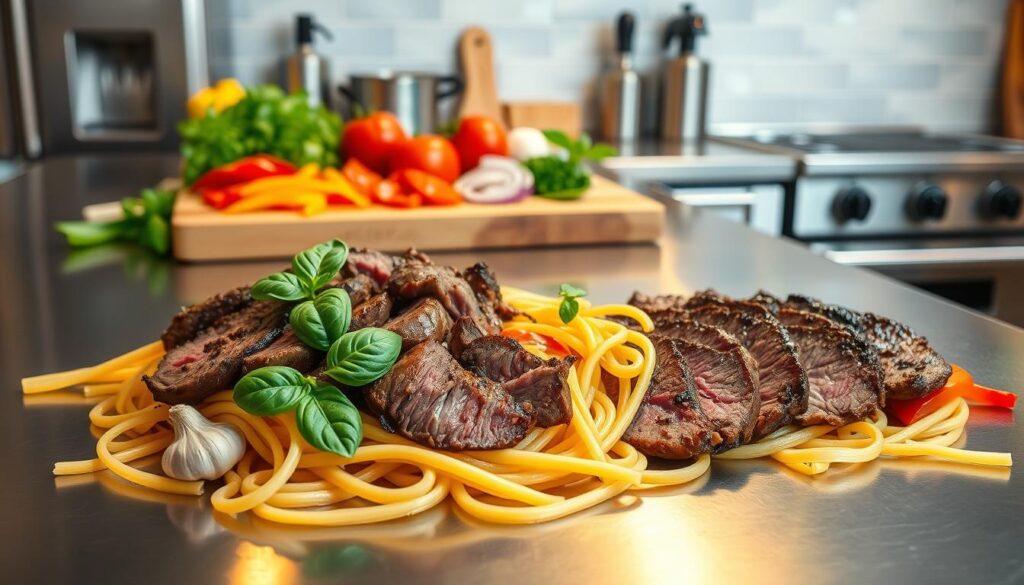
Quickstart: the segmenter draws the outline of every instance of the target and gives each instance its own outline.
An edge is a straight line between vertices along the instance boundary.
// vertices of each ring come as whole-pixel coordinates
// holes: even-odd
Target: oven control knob
[[[911,218],[917,220],[941,220],[945,214],[948,200],[948,196],[942,188],[933,184],[925,183],[915,187],[909,197],[907,211]]]
[[[863,188],[856,186],[843,187],[838,191],[833,201],[832,211],[834,216],[838,222],[843,223],[853,220],[862,221],[866,219],[870,211],[872,203],[869,193]]]
[[[997,180],[990,183],[982,194],[980,201],[980,209],[983,216],[994,219],[1000,218],[1015,219],[1021,214],[1022,198],[1021,192],[1016,188]]]

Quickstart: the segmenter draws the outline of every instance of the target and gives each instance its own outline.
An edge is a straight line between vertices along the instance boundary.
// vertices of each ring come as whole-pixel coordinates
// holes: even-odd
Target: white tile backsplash
[[[947,130],[981,131],[991,129],[1007,0],[705,0],[695,4],[707,17],[709,35],[699,41],[699,53],[712,62],[710,121],[712,129],[740,124],[827,122],[854,124],[914,124]],[[331,71],[339,83],[349,74],[385,68],[451,72],[456,68],[456,44],[460,31],[472,24],[486,25],[494,38],[498,89],[504,99],[579,100],[592,126],[595,78],[611,59],[614,41],[613,21],[624,6],[636,13],[635,64],[650,77],[661,62],[661,37],[666,21],[679,13],[679,0],[208,0],[211,68],[214,78],[235,74],[245,82],[280,81],[281,61],[293,50],[295,13],[312,12],[334,33],[334,41],[317,40],[317,50],[332,59]]]

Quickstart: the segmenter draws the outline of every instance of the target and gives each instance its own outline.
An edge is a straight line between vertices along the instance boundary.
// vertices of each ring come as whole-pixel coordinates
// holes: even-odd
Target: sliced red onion
[[[466,201],[485,204],[510,203],[522,200],[533,193],[534,180],[532,174],[516,160],[506,157],[494,155],[487,155],[482,157],[478,166],[461,177],[455,182],[454,187]]]

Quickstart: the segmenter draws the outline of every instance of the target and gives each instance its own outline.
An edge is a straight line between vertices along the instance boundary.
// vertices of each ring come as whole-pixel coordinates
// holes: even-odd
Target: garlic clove
[[[164,472],[170,477],[181,480],[192,481],[201,479],[212,480],[220,478],[240,460],[246,451],[246,440],[241,431],[232,425],[212,422],[191,406],[183,404],[170,407],[168,419],[175,433],[175,439],[165,450],[161,461]]]

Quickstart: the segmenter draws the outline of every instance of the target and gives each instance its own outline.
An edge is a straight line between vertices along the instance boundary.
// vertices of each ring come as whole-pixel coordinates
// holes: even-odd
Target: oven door
[[[929,291],[940,296],[1011,323],[1024,327],[1024,304],[1020,301],[1024,296],[1024,239],[1007,239],[849,242],[816,242],[811,244],[811,248],[838,263],[868,268]]]

